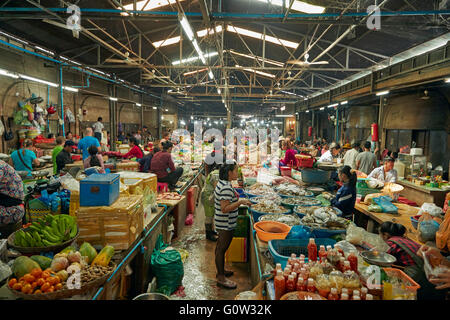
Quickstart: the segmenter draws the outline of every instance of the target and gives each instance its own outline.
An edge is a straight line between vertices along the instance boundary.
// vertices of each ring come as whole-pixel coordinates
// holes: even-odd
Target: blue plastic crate
[[[93,174],[80,181],[80,206],[109,206],[115,202],[119,196],[120,188],[120,174]]]
[[[283,269],[284,269],[291,254],[294,253],[299,257],[301,254],[305,255],[305,262],[307,262],[308,251],[307,250],[307,246],[309,242],[309,239],[297,240],[299,239],[286,239],[284,240],[270,240],[268,244],[269,250],[273,258],[275,264],[280,263]],[[316,238],[315,242],[318,248],[322,245],[326,246],[330,245],[333,247],[336,242],[332,239],[324,238]]]

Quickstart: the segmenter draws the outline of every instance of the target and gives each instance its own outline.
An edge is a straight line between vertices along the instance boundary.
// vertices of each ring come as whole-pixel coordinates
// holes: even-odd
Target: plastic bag
[[[373,202],[380,206],[382,210],[382,212],[386,213],[390,213],[393,214],[398,213],[398,208],[394,205],[392,203],[392,198],[391,198],[387,196],[382,196],[373,199]]]
[[[308,239],[311,237],[311,233],[301,225],[294,225],[291,229],[286,238],[284,239]]]
[[[72,191],[70,192],[75,192],[79,193],[80,191],[80,183],[69,174],[66,174],[60,178],[61,184],[63,188]]]
[[[435,267],[433,267],[428,258],[424,252],[422,252],[423,257],[424,261],[424,269],[427,279],[429,279],[433,277],[436,277],[441,273],[448,271],[448,268],[440,265]]]
[[[383,195],[382,193],[375,193],[371,194],[367,194],[364,198],[364,204],[371,205],[373,202],[373,198],[379,197]]]
[[[365,230],[362,228],[355,226],[357,225],[350,224],[346,231],[346,241],[350,242],[349,243],[358,245],[362,243],[364,235]]]
[[[1,282],[6,279],[10,276],[12,275],[12,271],[10,267],[6,264],[0,260],[0,282]]]
[[[349,242],[345,240],[343,240],[338,242],[334,245],[336,246],[336,245],[340,246],[346,255],[353,251],[358,251],[356,247],[352,244]]]
[[[444,220],[441,224],[437,232],[436,233],[436,246],[441,250],[450,249],[450,209],[448,209],[446,214]]]
[[[368,206],[368,211],[373,212],[379,213],[383,212],[383,208],[382,210],[381,206],[374,204],[372,204]]]
[[[181,285],[184,274],[183,262],[180,254],[178,251],[164,243],[162,235],[160,234],[156,242],[155,248],[151,256],[151,269],[154,275],[156,276],[159,289],[168,288],[164,291],[172,293]]]
[[[439,207],[437,206],[433,203],[424,203],[418,213],[419,216],[425,212],[426,212],[433,216],[437,217],[441,217],[442,213],[443,215],[443,210]]]
[[[419,240],[422,242],[432,241],[435,240],[436,234],[439,229],[439,225],[436,221],[432,220],[424,220],[426,221],[419,222],[418,228],[419,234]]]

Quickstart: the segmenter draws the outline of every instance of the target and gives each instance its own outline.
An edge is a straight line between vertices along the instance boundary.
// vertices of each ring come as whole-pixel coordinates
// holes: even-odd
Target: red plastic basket
[[[302,168],[312,168],[314,163],[314,159],[312,158],[307,159],[303,158],[296,158],[297,160],[297,167]]]
[[[292,168],[288,166],[282,166],[281,168],[280,166],[281,176],[286,176],[291,177],[291,172]]]
[[[73,161],[77,161],[81,160],[81,155],[72,155],[72,159]]]
[[[34,141],[35,144],[54,144],[56,143],[56,139],[52,138],[53,139],[39,138],[35,138]]]

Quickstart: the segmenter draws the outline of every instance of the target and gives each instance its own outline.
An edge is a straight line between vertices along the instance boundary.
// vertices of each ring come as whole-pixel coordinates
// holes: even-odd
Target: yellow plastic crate
[[[230,246],[225,255],[225,260],[228,262],[247,262],[247,238],[238,237],[234,237],[230,245]]]

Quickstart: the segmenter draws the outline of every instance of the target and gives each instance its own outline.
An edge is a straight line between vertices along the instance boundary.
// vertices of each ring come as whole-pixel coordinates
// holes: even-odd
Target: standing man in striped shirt
[[[245,205],[250,206],[251,202],[247,199],[243,199],[239,200],[239,196],[232,186],[231,181],[238,179],[238,165],[234,162],[232,163],[225,163],[220,167],[219,174],[219,180],[215,189],[215,218],[214,218],[216,229],[218,232],[218,238],[215,253],[215,260],[217,271],[217,284],[228,289],[234,289],[238,286],[236,283],[226,278],[232,276],[234,272],[225,270],[225,254],[231,243],[234,231],[237,225],[238,209],[240,205]]]

